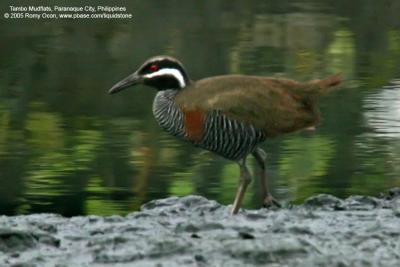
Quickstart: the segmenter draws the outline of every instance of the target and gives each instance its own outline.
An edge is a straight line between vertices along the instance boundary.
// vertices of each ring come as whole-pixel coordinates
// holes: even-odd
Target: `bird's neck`
[[[182,121],[183,115],[181,111],[177,107],[175,103],[175,97],[179,90],[170,89],[166,90],[160,91],[156,94],[153,104],[153,114],[156,120],[161,127],[171,134],[177,136],[183,137],[183,128]]]

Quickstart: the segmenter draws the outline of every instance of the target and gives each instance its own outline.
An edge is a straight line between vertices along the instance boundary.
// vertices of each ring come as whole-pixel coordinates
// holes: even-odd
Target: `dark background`
[[[400,183],[400,1],[390,1],[263,1],[206,0],[202,1],[144,1],[68,1],[68,5],[100,4],[125,6],[133,16],[133,20],[10,20],[0,19],[0,214],[19,214],[43,212],[57,212],[68,216],[82,214],[123,214],[136,210],[144,202],[173,195],[199,194],[226,204],[232,203],[237,183],[238,171],[236,164],[177,140],[162,131],[153,119],[151,106],[155,91],[141,86],[110,97],[106,92],[114,83],[132,72],[148,57],[163,54],[175,56],[182,61],[192,79],[228,73],[274,75],[304,80],[341,72],[346,80],[341,89],[321,100],[322,122],[316,133],[294,134],[268,141],[263,145],[268,154],[270,181],[275,196],[281,200],[297,203],[314,194],[329,193],[342,197],[352,194],[377,194]],[[243,203],[245,208],[258,208],[260,201],[258,181],[254,180]],[[8,11],[8,4],[65,5],[66,1],[1,1],[1,13]],[[254,165],[253,159],[249,159],[250,166]]]

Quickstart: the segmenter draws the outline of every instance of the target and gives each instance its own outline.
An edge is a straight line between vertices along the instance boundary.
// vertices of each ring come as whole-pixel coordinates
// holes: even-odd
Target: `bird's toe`
[[[269,195],[265,197],[263,201],[263,207],[268,208],[277,207],[275,208],[280,208],[283,206],[271,195]]]

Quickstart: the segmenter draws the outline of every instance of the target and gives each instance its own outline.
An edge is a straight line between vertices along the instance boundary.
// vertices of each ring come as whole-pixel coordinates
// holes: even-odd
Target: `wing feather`
[[[255,127],[264,131],[267,136],[274,136],[281,133],[290,132],[314,125],[318,120],[318,113],[312,104],[303,99],[305,88],[310,91],[311,84],[304,83],[300,83],[290,80],[268,78],[253,76],[227,75],[209,78],[197,81],[192,85],[178,93],[175,100],[178,106],[185,110],[201,110],[206,113],[213,111],[222,111],[228,118],[253,125]]]

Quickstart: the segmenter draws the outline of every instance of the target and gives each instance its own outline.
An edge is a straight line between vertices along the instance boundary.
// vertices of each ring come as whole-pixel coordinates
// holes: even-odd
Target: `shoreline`
[[[237,216],[229,216],[229,207],[199,196],[173,197],[151,201],[143,205],[140,211],[131,213],[126,216],[81,216],[68,218],[55,214],[38,214],[14,216],[0,216],[0,266],[133,266],[205,266],[400,266],[400,188],[393,188],[379,198],[367,196],[351,196],[345,199],[323,194],[308,198],[303,204],[287,208],[272,210],[241,210]]]

